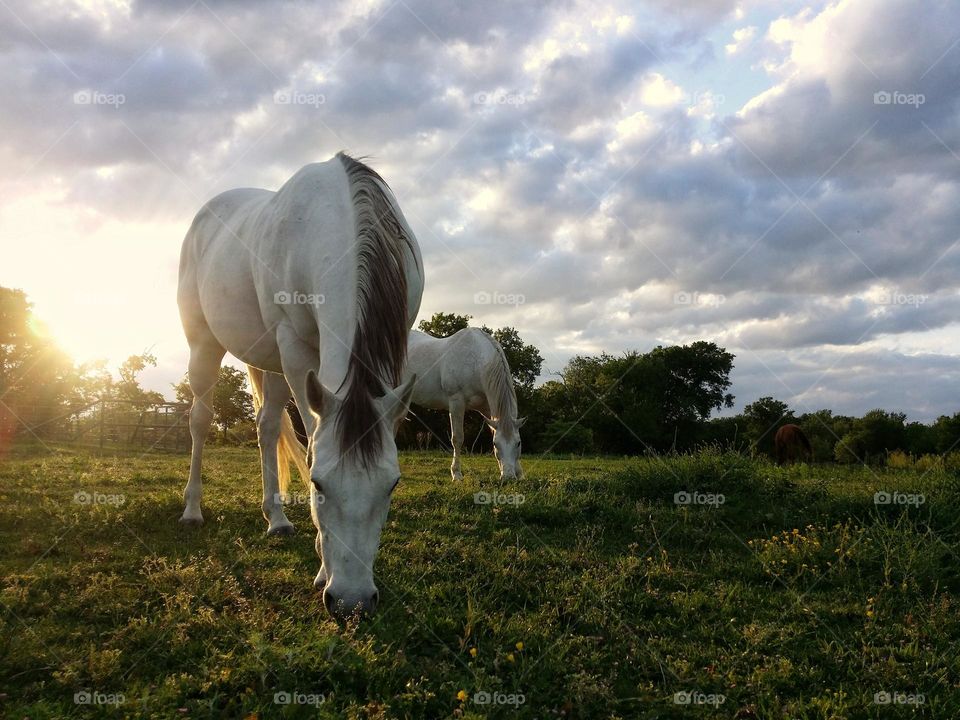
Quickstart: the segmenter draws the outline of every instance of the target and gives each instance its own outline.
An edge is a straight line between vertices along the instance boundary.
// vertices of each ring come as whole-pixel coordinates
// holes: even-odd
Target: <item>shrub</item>
[[[934,470],[942,470],[944,466],[944,457],[939,455],[931,454],[926,454],[918,458],[914,466],[919,470],[923,471]]]
[[[902,450],[895,450],[887,454],[887,466],[891,468],[904,469],[912,467],[914,463],[912,457]]]
[[[860,462],[865,459],[864,455],[866,447],[862,432],[854,431],[846,434],[838,441],[834,449],[834,457],[837,462],[847,464]]]
[[[582,454],[591,452],[594,446],[593,431],[576,422],[560,421],[554,421],[547,426],[541,438],[541,444],[552,452]]]

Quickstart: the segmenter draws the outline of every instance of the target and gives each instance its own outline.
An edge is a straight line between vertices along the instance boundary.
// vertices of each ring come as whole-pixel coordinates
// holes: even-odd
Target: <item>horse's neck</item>
[[[355,329],[353,322],[354,313],[342,312],[338,313],[328,313],[321,316],[318,312],[318,333],[320,354],[319,361],[319,377],[324,386],[338,395],[342,395],[341,389],[346,377],[351,357],[351,351]]]
[[[497,418],[501,428],[509,434],[513,429],[513,423],[517,410],[511,375],[504,356],[498,347],[491,338],[489,353],[485,353],[487,359],[482,365],[481,373],[489,373],[490,381],[483,384],[488,385],[487,400],[491,414]]]

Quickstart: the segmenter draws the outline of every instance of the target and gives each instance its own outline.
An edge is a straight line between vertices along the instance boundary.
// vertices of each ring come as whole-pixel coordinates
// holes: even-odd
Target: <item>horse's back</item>
[[[354,330],[359,263],[347,260],[357,245],[357,219],[350,179],[339,156],[325,162],[308,164],[297,171],[277,191],[249,188],[231,190],[214,197],[197,213],[182,248],[178,299],[188,340],[213,336],[224,348],[248,364],[279,373],[280,369],[275,327],[288,326],[302,342],[319,350],[319,328],[323,326],[340,338],[350,339]],[[406,258],[408,323],[412,324],[419,307],[422,291],[422,264],[413,234],[409,232],[412,257]],[[399,221],[408,229],[393,196],[388,194]],[[307,302],[277,300],[309,295]]]
[[[417,373],[418,379],[414,394],[414,403],[428,407],[445,408],[452,397],[461,396],[471,409],[485,409],[486,405],[482,375],[484,369],[495,357],[495,349],[483,330],[473,327],[462,329],[447,338],[436,338],[418,331],[411,331],[408,346],[408,374]]]
[[[221,193],[206,203],[196,216],[184,242],[184,255],[191,248],[198,266],[211,254],[208,265],[219,264],[225,257],[252,256],[262,264],[309,252],[318,243],[331,244],[346,248],[353,242],[353,214],[346,176],[339,161],[334,159],[323,163],[311,163],[301,168],[276,191],[257,188],[238,188]],[[297,262],[287,262],[291,267],[301,267]],[[185,255],[181,256],[181,272]]]
[[[345,272],[323,277],[329,257],[342,258],[354,241],[354,219],[348,185],[341,163],[336,159],[304,166],[276,191],[254,188],[238,188],[221,193],[206,203],[197,214],[182,244],[178,300],[188,341],[213,336],[219,344],[250,365],[279,372],[279,352],[270,329],[285,321],[297,326],[310,342],[318,324],[312,314],[324,308],[300,305],[282,306],[274,300],[279,294],[301,291],[336,297],[346,297],[346,285],[353,280],[352,273]]]
[[[201,272],[201,262],[211,249],[215,249],[219,245],[235,246],[245,224],[250,223],[275,194],[275,192],[257,188],[238,188],[221,193],[210,200],[198,211],[184,239],[181,251],[180,264],[180,280],[182,284],[193,273]]]

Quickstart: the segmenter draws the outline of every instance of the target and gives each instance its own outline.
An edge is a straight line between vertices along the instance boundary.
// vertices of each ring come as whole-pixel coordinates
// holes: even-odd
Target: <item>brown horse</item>
[[[811,444],[802,429],[797,424],[787,424],[777,430],[774,440],[775,454],[778,465],[782,465],[800,461],[805,457],[810,461],[814,458]]]

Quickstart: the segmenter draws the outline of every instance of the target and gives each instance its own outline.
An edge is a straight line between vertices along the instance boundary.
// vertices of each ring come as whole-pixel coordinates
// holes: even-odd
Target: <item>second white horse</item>
[[[493,435],[494,453],[500,467],[501,479],[513,479],[521,474],[520,460],[521,444],[519,431],[526,419],[517,417],[517,401],[509,366],[500,343],[479,328],[466,328],[447,338],[437,338],[413,329],[408,337],[408,354],[405,379],[416,376],[412,399],[413,404],[449,412],[453,450],[451,473],[454,480],[462,480],[460,460],[463,442],[463,422],[466,410],[475,410],[482,414]]]

